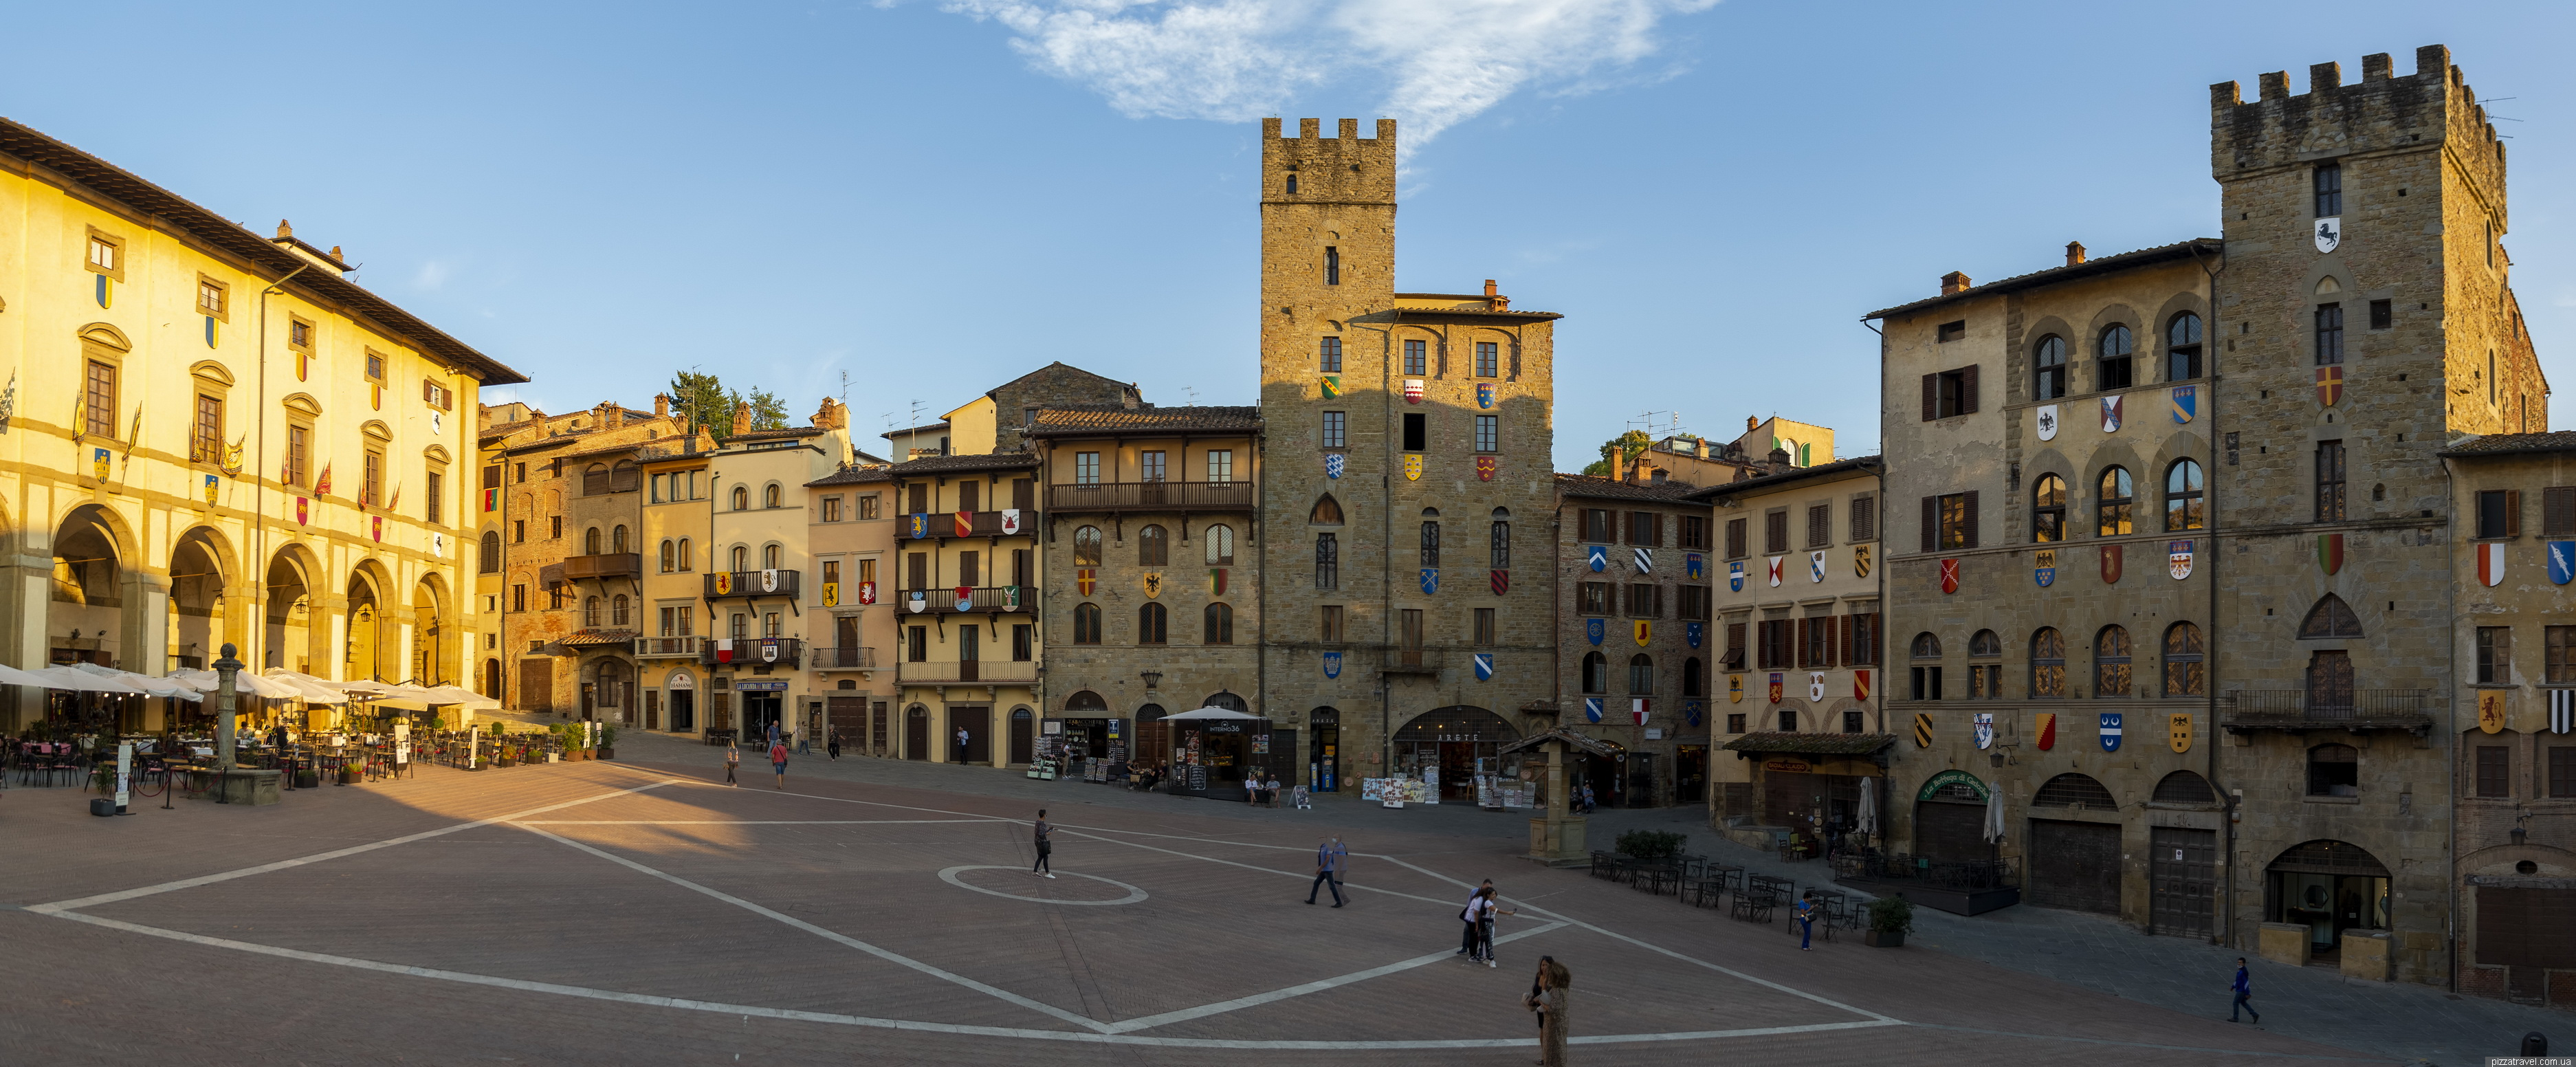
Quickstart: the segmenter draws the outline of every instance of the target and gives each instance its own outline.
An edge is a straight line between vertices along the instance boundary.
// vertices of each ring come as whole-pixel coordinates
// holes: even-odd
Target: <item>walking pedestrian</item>
[[[726,746],[725,763],[726,785],[738,787],[736,774],[740,761],[740,752],[737,746],[729,739]]]
[[[769,754],[776,777],[776,788],[780,790],[784,789],[784,778],[789,758],[789,748],[782,740],[772,742]]]
[[[840,753],[841,747],[837,731],[827,734],[827,757],[831,760],[838,760]]]
[[[1570,971],[1551,956],[1542,956],[1533,989],[1524,1001],[1525,1007],[1538,1015],[1541,1036],[1539,1064],[1543,1067],[1563,1067],[1566,1061],[1566,1046],[1570,1025]]]
[[[1801,951],[1810,950],[1816,903],[1814,891],[1810,890],[1802,894],[1795,908],[1795,918],[1801,927]]]
[[[775,744],[780,736],[780,729],[777,720],[771,720],[765,723],[765,740],[771,744]]]
[[[811,731],[809,730],[796,735],[795,751],[799,754],[811,754]]]
[[[1039,809],[1034,827],[1036,860],[1030,873],[1034,876],[1041,876],[1051,879],[1057,877],[1052,873],[1050,860],[1052,825],[1047,821],[1045,809]]]
[[[1317,873],[1305,903],[1311,905],[1316,903],[1315,895],[1318,889],[1329,887],[1335,902],[1333,907],[1340,908],[1346,903],[1340,884],[1348,851],[1338,835],[1323,840],[1317,854]]]
[[[2259,1025],[2261,1016],[2250,1003],[2251,990],[2250,977],[2245,958],[2240,957],[2237,961],[2237,968],[2233,977],[2231,1012],[2231,1022],[2238,1021],[2238,1008],[2250,1015],[2254,1024]]]
[[[1477,949],[1478,919],[1476,914],[1478,903],[1493,885],[1491,879],[1485,879],[1471,894],[1463,907],[1459,917],[1463,925],[1461,946],[1456,955],[1468,955],[1471,962],[1475,961]]]

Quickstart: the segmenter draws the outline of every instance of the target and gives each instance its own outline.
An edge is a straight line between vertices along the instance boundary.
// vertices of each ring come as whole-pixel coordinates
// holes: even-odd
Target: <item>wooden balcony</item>
[[[732,640],[729,659],[718,638],[701,638],[699,662],[704,665],[762,665],[795,668],[804,652],[804,641],[790,638],[738,638]],[[766,646],[775,646],[774,658],[770,658]]]
[[[633,655],[639,659],[678,658],[698,658],[703,638],[696,636],[678,636],[674,637],[640,637],[633,640]]]
[[[2232,732],[2267,729],[2301,732],[2311,730],[2403,730],[2421,732],[2432,728],[2439,694],[2433,689],[2356,689],[2320,699],[2303,689],[2229,690],[2219,701],[2220,726]]]
[[[906,684],[1029,683],[1037,679],[1037,664],[1027,661],[989,660],[905,662],[898,665],[898,682]]]
[[[1033,587],[1002,586],[998,587],[977,587],[969,590],[968,607],[960,608],[956,588],[898,591],[892,604],[899,617],[917,614],[930,614],[1035,612],[1035,591]],[[923,609],[917,613],[913,611],[912,596],[917,592],[923,595]]]
[[[1162,481],[1077,484],[1055,484],[1048,486],[1047,505],[1050,510],[1085,512],[1162,511],[1251,511],[1259,505],[1255,484],[1249,481],[1209,482]]]
[[[703,598],[710,600],[732,597],[753,598],[769,597],[798,598],[801,592],[801,572],[790,569],[773,570],[717,571],[703,575]]]
[[[1399,675],[1437,676],[1445,664],[1445,655],[1440,651],[1415,647],[1385,646],[1377,650],[1381,657],[1380,672],[1382,676]]]
[[[810,650],[809,667],[816,669],[853,669],[868,670],[878,668],[878,650],[871,647],[817,647]]]
[[[563,564],[563,576],[568,582],[586,579],[637,578],[642,574],[640,553],[607,553],[568,557]]]
[[[910,513],[899,516],[896,525],[897,540],[943,539],[957,537],[1033,536],[1037,528],[1040,513],[1033,510],[1019,510],[1017,529],[1007,528],[1006,515],[1002,510],[962,513],[965,523],[961,532],[959,512]]]

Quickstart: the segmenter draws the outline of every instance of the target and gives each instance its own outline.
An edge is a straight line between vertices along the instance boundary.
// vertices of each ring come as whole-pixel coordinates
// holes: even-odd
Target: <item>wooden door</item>
[[[863,743],[866,736],[866,701],[861,696],[827,696],[827,722],[825,728],[830,736],[840,738],[845,747],[853,747]]]
[[[907,710],[905,722],[904,758],[917,761],[927,761],[931,758],[929,722],[926,710],[917,706]]]
[[[1916,855],[1937,862],[1985,860],[1994,859],[1995,847],[1982,840],[1982,825],[1985,808],[1982,804],[1935,801],[1919,801],[1916,806],[1913,847]]]
[[[2151,828],[2151,918],[2153,933],[2207,938],[2211,933],[2216,902],[2216,831],[2170,827]]]
[[[2033,904],[2114,915],[2120,911],[2121,829],[2118,825],[2034,819],[2030,824],[2028,893]]]
[[[968,736],[961,761],[970,765],[986,765],[992,761],[992,740],[990,734],[991,709],[987,707],[951,707],[949,711],[950,731],[952,735],[962,728]]]
[[[544,658],[522,659],[518,710],[533,711],[552,711],[552,660]]]
[[[1009,747],[1009,762],[1016,765],[1024,765],[1034,762],[1034,719],[1025,708],[1013,712],[1011,717]]]

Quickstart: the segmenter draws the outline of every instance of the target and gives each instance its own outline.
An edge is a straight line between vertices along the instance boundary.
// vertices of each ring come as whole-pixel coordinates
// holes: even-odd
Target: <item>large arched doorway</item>
[[[612,656],[604,656],[594,661],[592,682],[586,694],[584,718],[624,725],[629,722],[627,710],[632,703],[634,669],[625,661]],[[795,723],[789,722],[783,725],[791,728]]]
[[[1914,855],[1936,862],[1964,862],[1995,860],[1996,846],[1984,839],[1983,821],[1990,794],[1988,785],[1966,771],[1944,770],[1932,776],[1919,791],[1914,811]]]
[[[124,570],[118,524],[113,514],[95,504],[73,508],[57,529],[53,542],[51,597],[46,621],[50,664],[87,662],[115,667],[121,658]],[[156,665],[132,664],[129,668],[149,672]]]
[[[2285,850],[2267,866],[2266,921],[2307,926],[2311,960],[2338,961],[2341,940],[2346,930],[2388,930],[2390,873],[2374,855],[2356,845],[2335,840],[2313,840]]]
[[[2035,793],[2030,809],[2026,889],[2030,901],[2036,905],[2118,915],[2121,906],[2122,828],[2118,822],[2090,821],[2084,815],[2119,812],[2116,799],[2099,780],[2081,773],[2063,773],[2048,780]]]
[[[1500,773],[1500,745],[1519,739],[1519,732],[1499,716],[1483,708],[1461,705],[1435,709],[1415,717],[1394,734],[1394,759],[1397,771],[1437,780],[1442,802],[1474,802],[1477,775]]]
[[[904,724],[904,758],[913,761],[929,761],[931,756],[930,720],[928,710],[924,705],[916,703],[906,708]]]
[[[217,657],[217,651],[231,634],[226,618],[229,553],[224,550],[218,534],[210,528],[198,527],[183,535],[172,550],[169,568],[168,618],[165,633],[168,662],[165,669],[202,669]]]
[[[301,546],[290,545],[276,553],[267,564],[263,579],[263,666],[313,674],[316,647],[316,613],[313,578],[317,571],[316,562]]]
[[[442,583],[435,573],[422,577],[414,587],[411,611],[412,633],[412,660],[410,677],[417,685],[440,685],[453,681],[452,653],[445,641],[441,622],[445,607]]]
[[[346,635],[341,680],[382,680],[380,668],[383,664],[381,634],[384,627],[384,605],[370,576],[362,571],[352,574],[347,585]]]

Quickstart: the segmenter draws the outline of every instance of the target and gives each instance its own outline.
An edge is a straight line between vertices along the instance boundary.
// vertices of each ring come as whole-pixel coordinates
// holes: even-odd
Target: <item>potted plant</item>
[[[596,751],[596,758],[603,760],[614,760],[613,749],[617,734],[616,728],[612,725],[602,725],[599,746]]]
[[[1868,926],[1863,942],[1870,947],[1902,947],[1905,934],[1910,931],[1914,906],[1900,894],[1874,899],[1868,906]]]
[[[1616,851],[1641,860],[1660,860],[1678,856],[1686,844],[1686,835],[1671,832],[1644,830],[1635,830],[1620,834],[1614,844]]]

